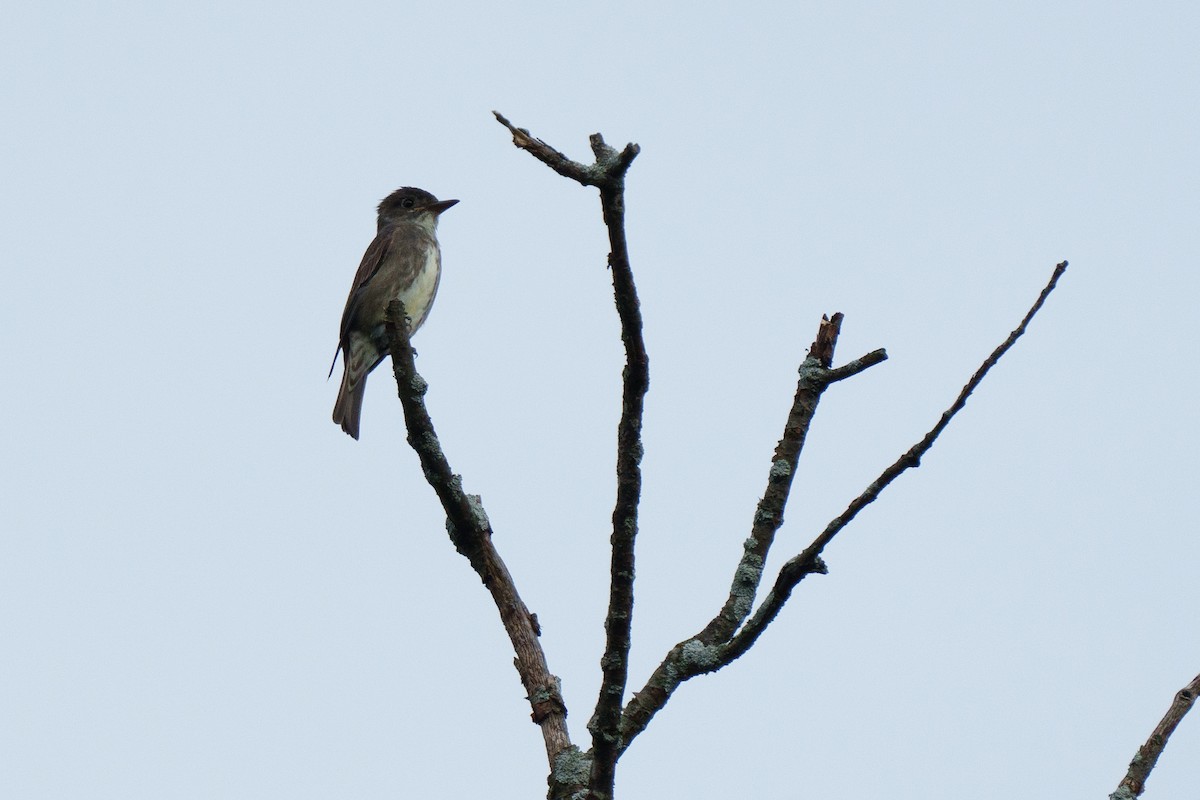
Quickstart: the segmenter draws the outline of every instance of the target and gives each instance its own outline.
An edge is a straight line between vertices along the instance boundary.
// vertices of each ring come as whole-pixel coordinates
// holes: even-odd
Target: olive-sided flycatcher
[[[459,201],[455,199],[440,201],[431,194],[418,188],[405,187],[395,191],[381,202],[378,208],[377,234],[365,253],[354,279],[341,322],[339,343],[344,365],[344,373],[332,418],[348,434],[357,440],[367,375],[390,353],[385,327],[386,308],[392,300],[400,299],[411,321],[410,333],[415,333],[426,319],[437,291],[440,275],[440,251],[435,232],[439,215]]]

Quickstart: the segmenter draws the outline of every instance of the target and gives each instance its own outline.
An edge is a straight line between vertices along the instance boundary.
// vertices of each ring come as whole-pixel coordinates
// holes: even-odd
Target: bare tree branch
[[[597,161],[589,166],[572,160],[540,139],[533,137],[527,129],[517,128],[499,112],[493,111],[495,118],[512,133],[514,146],[527,151],[559,174],[585,185],[601,187],[623,182],[624,174],[640,151],[639,145],[629,143],[622,151],[618,152],[607,146],[600,134],[594,134],[589,138]]]
[[[800,366],[797,388],[782,435],[773,455],[766,488],[754,515],[750,536],[743,544],[743,553],[736,568],[727,600],[715,617],[696,635],[676,645],[667,655],[644,686],[627,704],[621,721],[622,751],[644,729],[655,713],[663,707],[679,684],[697,675],[714,670],[726,644],[750,614],[762,578],[763,568],[777,532],[783,523],[784,513],[800,454],[821,396],[830,383],[845,379],[885,360],[886,352],[880,348],[838,369],[830,368],[844,315],[837,313],[823,318],[805,361]],[[809,571],[824,571],[824,564],[816,564]]]
[[[428,385],[415,369],[414,353],[409,339],[408,320],[402,304],[398,300],[389,303],[386,326],[399,396],[404,411],[409,443],[418,455],[427,481],[435,491],[447,515],[447,531],[458,552],[465,556],[491,594],[516,653],[515,664],[531,705],[533,721],[542,729],[548,759],[553,773],[565,753],[573,751],[565,721],[567,710],[562,698],[559,678],[550,673],[538,636],[540,632],[535,617],[521,600],[511,576],[492,543],[492,529],[479,496],[464,493],[461,476],[453,474],[423,400]]]
[[[635,552],[641,485],[640,463],[643,452],[641,433],[645,395],[649,384],[649,363],[643,337],[640,307],[630,264],[624,225],[624,176],[641,148],[631,142],[620,152],[606,144],[599,132],[589,138],[595,161],[591,166],[575,162],[523,129],[516,128],[502,115],[493,111],[498,121],[511,132],[516,146],[527,151],[560,174],[584,184],[598,187],[610,244],[608,264],[612,272],[615,299],[626,357],[623,379],[622,409],[617,438],[617,494],[614,508],[609,605],[605,620],[606,646],[601,660],[602,682],[594,713],[588,724],[593,740],[588,797],[601,800],[612,797],[616,762],[622,749],[619,732],[622,707],[628,679],[628,660],[631,638]]]
[[[771,544],[765,535],[756,537],[772,487],[770,482],[755,518],[755,525],[738,568],[730,598],[722,612],[699,634],[674,646],[640,692],[630,700],[623,715],[621,728],[623,748],[641,732],[682,681],[722,668],[746,652],[778,614],[798,583],[809,574],[823,574],[828,570],[820,555],[827,544],[864,508],[903,472],[917,465],[990,370],[1023,334],[1069,264],[1065,261],[1057,264],[1047,285],[1015,330],[999,345],[967,382],[950,408],[927,434],[870,484],[803,552],[786,562],[760,606],[735,635],[731,626],[744,620],[761,576],[763,560],[757,560],[757,553],[765,553]],[[841,315],[835,315],[833,320],[824,324],[802,368],[792,414],[796,414],[806,387],[806,370],[810,373],[808,391],[816,391],[804,422],[806,431],[821,391],[833,380],[840,380],[868,367],[854,362],[836,370],[829,369]],[[785,470],[777,458],[771,470],[776,490],[784,484],[774,474]],[[779,524],[787,494],[784,490],[778,509]],[[776,506],[771,504],[765,511],[774,514]],[[825,332],[828,325],[834,328],[831,335]],[[828,345],[821,348],[823,334]],[[778,524],[769,531],[772,538]],[[728,632],[733,638],[721,639]]]
[[[856,498],[852,501],[844,512],[829,523],[825,529],[803,552],[789,560],[781,569],[774,586],[750,620],[717,658],[718,668],[745,653],[782,608],[796,585],[808,574],[826,572],[819,555],[832,539],[864,508],[875,500],[883,490],[905,471],[919,466],[921,457],[927,452],[950,422],[965,406],[967,400],[990,370],[1024,333],[1029,323],[1038,312],[1068,266],[1065,260],[1056,266],[1049,281],[1020,323],[983,363],[963,388],[952,405],[924,437],[891,465]]]
[[[695,638],[706,647],[726,642],[749,615],[762,577],[762,570],[777,532],[783,523],[783,516],[797,464],[821,395],[830,383],[831,365],[843,317],[842,313],[835,313],[832,318],[824,317],[808,355],[799,369],[800,376],[793,402],[784,430],[773,455],[766,488],[754,515],[750,536],[743,545],[743,555],[737,566],[727,600],[721,610]],[[884,350],[878,350],[858,361],[859,371],[887,359]]]
[[[1017,327],[985,360],[964,386],[953,403],[924,437],[890,466],[856,498],[852,501],[844,512],[829,523],[824,531],[799,555],[793,560],[810,561],[818,557],[828,543],[864,508],[876,499],[883,490],[906,470],[920,466],[920,458],[929,450],[954,417],[964,408],[968,399],[987,374],[1025,332],[1028,325],[1041,308],[1067,267],[1069,262],[1064,261],[1056,265],[1050,279]],[[777,583],[777,589],[785,588]]]
[[[610,589],[600,691],[589,726],[593,747],[585,754],[570,743],[558,679],[549,673],[538,639],[537,620],[525,607],[491,541],[492,531],[478,496],[466,495],[442,452],[422,400],[426,385],[416,372],[402,305],[395,301],[388,308],[388,325],[394,368],[411,444],[418,453],[427,478],[444,505],[449,533],[457,549],[466,556],[492,594],[517,653],[516,665],[529,696],[534,720],[542,727],[551,768],[549,783],[551,800],[612,800],[617,759],[684,680],[722,668],[746,652],[778,614],[799,582],[808,575],[828,571],[820,556],[826,544],[903,472],[916,466],[988,372],[1024,332],[1068,265],[1063,261],[1017,328],[984,362],[935,426],[863,491],[803,552],[784,563],[764,601],[753,609],[765,563],[783,517],[798,459],[822,393],[833,383],[852,377],[888,358],[882,348],[837,368],[831,366],[843,316],[824,318],[804,363],[782,438],[777,444],[768,478],[726,600],[719,612],[697,635],[674,646],[640,692],[621,708],[627,687],[641,476],[643,407],[649,384],[648,358],[642,334],[641,314],[624,229],[624,178],[640,148],[632,143],[617,152],[597,133],[589,138],[595,162],[580,164],[493,111],[518,146],[563,176],[598,189],[610,243],[609,263],[626,356],[617,444],[617,487],[611,541]]]
[[[1109,796],[1111,800],[1131,800],[1141,795],[1144,791],[1146,781],[1154,768],[1170,737],[1182,719],[1189,711],[1200,692],[1200,675],[1197,675],[1191,682],[1176,694],[1167,712],[1146,741],[1138,750],[1130,764],[1127,773],[1118,786],[1116,791]]]

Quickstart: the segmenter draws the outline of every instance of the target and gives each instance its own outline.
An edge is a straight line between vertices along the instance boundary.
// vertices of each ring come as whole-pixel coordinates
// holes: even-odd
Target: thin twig
[[[628,659],[631,641],[636,540],[641,487],[640,463],[643,452],[641,433],[645,395],[649,385],[649,363],[643,337],[640,306],[631,268],[624,226],[624,176],[640,148],[631,142],[620,152],[606,144],[599,132],[589,138],[595,161],[590,166],[573,161],[526,130],[514,127],[503,115],[493,111],[498,121],[513,134],[514,145],[527,151],[560,174],[584,184],[598,187],[610,244],[609,260],[626,359],[623,375],[622,411],[618,427],[616,468],[618,485],[612,523],[609,607],[605,618],[606,646],[601,660],[602,680],[595,710],[587,726],[592,735],[589,797],[593,800],[607,800],[612,796],[616,762],[622,750],[619,732],[622,706],[628,678]]]
[[[447,531],[457,550],[467,558],[491,594],[516,653],[515,664],[531,705],[533,721],[542,729],[548,759],[552,769],[560,755],[572,747],[565,721],[566,714],[559,679],[550,673],[538,636],[540,632],[535,618],[521,600],[511,576],[492,543],[492,529],[479,496],[464,493],[461,477],[454,474],[442,449],[423,399],[428,386],[416,370],[404,307],[398,300],[389,303],[386,324],[394,371],[410,444],[419,457],[426,479],[438,495],[447,516]]]
[[[1197,675],[1191,682],[1176,694],[1167,712],[1146,741],[1138,750],[1130,764],[1126,775],[1120,783],[1116,791],[1109,796],[1111,800],[1131,800],[1141,795],[1144,791],[1146,782],[1167,744],[1170,737],[1182,719],[1189,711],[1200,692],[1200,675]]]

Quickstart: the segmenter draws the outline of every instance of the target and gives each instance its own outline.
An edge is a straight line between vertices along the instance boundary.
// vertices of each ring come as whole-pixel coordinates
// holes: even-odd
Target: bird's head
[[[425,219],[433,221],[443,212],[460,201],[456,199],[439,201],[434,195],[421,189],[413,187],[402,187],[385,198],[378,206],[378,220],[380,226],[397,221],[410,220],[419,221]]]

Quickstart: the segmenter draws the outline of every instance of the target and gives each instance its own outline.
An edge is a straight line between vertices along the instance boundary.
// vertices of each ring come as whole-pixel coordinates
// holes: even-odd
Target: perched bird
[[[367,375],[388,356],[389,348],[385,327],[386,308],[392,300],[400,299],[411,321],[410,333],[415,333],[426,319],[437,291],[440,275],[440,251],[435,232],[439,216],[459,200],[439,201],[435,196],[418,188],[404,187],[392,193],[379,204],[377,234],[365,253],[354,279],[341,322],[339,344],[344,366],[344,373],[332,418],[349,435],[358,440],[361,411]]]

